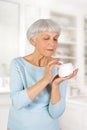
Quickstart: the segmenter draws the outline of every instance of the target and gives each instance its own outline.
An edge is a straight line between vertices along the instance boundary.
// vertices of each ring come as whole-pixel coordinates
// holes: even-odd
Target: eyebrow
[[[43,35],[47,36],[51,36],[48,34],[41,34],[41,36],[45,36]],[[58,37],[58,35],[54,35],[53,37]]]

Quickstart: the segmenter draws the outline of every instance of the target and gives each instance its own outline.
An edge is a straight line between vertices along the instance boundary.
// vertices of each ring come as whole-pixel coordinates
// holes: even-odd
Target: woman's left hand
[[[78,71],[78,68],[74,70],[73,73],[68,76],[64,77],[59,77],[57,74],[52,81],[53,86],[54,85],[58,85],[65,80],[71,79],[71,78],[75,77]]]

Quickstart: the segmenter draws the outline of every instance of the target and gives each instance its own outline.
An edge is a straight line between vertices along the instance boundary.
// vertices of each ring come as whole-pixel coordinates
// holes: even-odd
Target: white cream
[[[59,75],[60,77],[64,77],[69,75],[72,74],[74,69],[72,63],[65,63],[67,64],[63,64],[59,66]]]

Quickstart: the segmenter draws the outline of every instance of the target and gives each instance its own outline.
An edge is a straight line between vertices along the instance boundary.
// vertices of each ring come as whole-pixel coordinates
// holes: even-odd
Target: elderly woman
[[[10,81],[10,86],[12,105],[9,114],[8,124],[8,128],[11,130],[60,130],[59,122],[59,118],[63,113],[65,109],[65,99],[67,84],[67,80],[73,78],[77,73],[78,69],[75,69],[72,74],[66,77],[60,78],[58,75],[58,69],[57,67],[60,63],[59,58],[53,58],[52,56],[56,49],[58,45],[58,40],[60,32],[60,30],[57,24],[53,21],[49,19],[40,19],[33,23],[30,27],[27,32],[27,37],[30,42],[35,48],[34,52],[33,53],[23,57],[19,57],[12,60],[11,64],[10,75],[11,83]]]

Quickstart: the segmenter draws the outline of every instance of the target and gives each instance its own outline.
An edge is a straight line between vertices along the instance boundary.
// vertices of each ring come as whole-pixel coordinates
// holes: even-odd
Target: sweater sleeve
[[[59,102],[55,104],[52,104],[50,101],[48,108],[49,113],[52,118],[56,118],[60,117],[63,113],[64,112],[66,103],[65,104],[66,100],[65,102],[66,95],[67,83],[67,81],[65,81],[60,84],[60,88],[61,98]]]
[[[18,68],[17,62],[16,59],[13,59],[10,66],[10,94],[12,102],[12,104],[16,109],[20,109],[28,105],[32,102],[31,99],[29,99],[26,89],[25,90],[23,84],[19,69]]]

